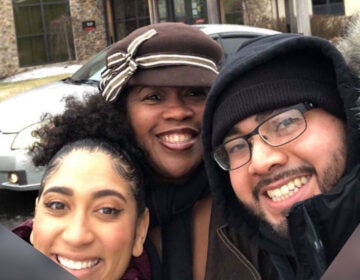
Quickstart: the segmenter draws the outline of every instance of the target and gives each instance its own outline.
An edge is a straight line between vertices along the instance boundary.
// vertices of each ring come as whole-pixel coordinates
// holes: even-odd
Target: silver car
[[[32,136],[31,132],[37,127],[41,125],[40,120],[42,115],[48,112],[52,114],[61,113],[64,109],[64,97],[71,95],[75,95],[81,97],[87,94],[98,93],[98,83],[101,71],[104,67],[104,58],[107,50],[104,50],[91,59],[69,78],[60,81],[54,82],[23,92],[1,102],[0,103],[0,189],[7,189],[20,191],[37,190],[43,173],[43,168],[38,168],[33,165],[29,156],[28,149],[35,140]]]
[[[42,115],[47,112],[54,114],[62,112],[64,108],[64,104],[63,100],[65,96],[72,95],[83,96],[88,93],[93,94],[98,93],[97,85],[100,79],[100,74],[104,67],[106,48],[91,59],[69,78],[32,89],[0,102],[0,189],[6,189],[18,191],[38,190],[43,172],[43,168],[37,168],[33,166],[28,151],[34,140],[31,133],[35,128],[41,125],[40,120]],[[213,24],[204,24],[202,25],[193,25],[215,39],[223,48],[225,54],[222,61],[222,65],[229,60],[243,42],[258,36],[275,34],[280,32],[272,30],[239,25]]]

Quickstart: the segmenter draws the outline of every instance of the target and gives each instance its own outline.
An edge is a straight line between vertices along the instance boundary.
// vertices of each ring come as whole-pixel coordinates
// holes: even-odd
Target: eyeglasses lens
[[[280,146],[289,143],[301,135],[306,130],[306,122],[302,112],[297,109],[289,109],[273,116],[266,120],[262,123],[250,133],[250,137],[244,136],[235,138],[221,145],[214,153],[214,158],[223,170],[234,170],[246,164],[251,158],[251,148],[247,139],[258,133],[264,142],[274,147]]]

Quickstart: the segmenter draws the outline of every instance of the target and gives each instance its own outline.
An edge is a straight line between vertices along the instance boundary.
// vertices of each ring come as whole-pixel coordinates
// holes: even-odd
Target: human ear
[[[149,212],[147,208],[146,208],[144,212],[137,220],[136,234],[133,247],[132,254],[135,258],[141,255],[143,251],[143,245],[145,241],[149,225]]]
[[[36,217],[36,212],[38,205],[39,201],[39,197],[38,196],[35,200],[35,210],[34,212]],[[34,244],[33,241],[33,231],[31,231],[30,235],[29,240],[32,245]]]

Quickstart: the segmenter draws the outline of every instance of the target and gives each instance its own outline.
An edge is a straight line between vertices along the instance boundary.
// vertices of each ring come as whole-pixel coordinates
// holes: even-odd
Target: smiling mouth
[[[283,201],[283,200],[287,199],[293,195],[302,187],[309,181],[311,176],[302,176],[297,178],[278,188],[269,190],[266,192],[269,198],[270,198],[275,202]]]
[[[159,136],[160,139],[165,142],[173,144],[184,143],[186,143],[193,139],[193,136],[190,134],[165,134],[167,135],[163,135]]]
[[[57,259],[60,264],[64,267],[68,268],[69,269],[75,270],[88,269],[96,265],[100,262],[100,259],[89,260],[85,261],[76,261],[72,260],[59,256],[57,256]]]

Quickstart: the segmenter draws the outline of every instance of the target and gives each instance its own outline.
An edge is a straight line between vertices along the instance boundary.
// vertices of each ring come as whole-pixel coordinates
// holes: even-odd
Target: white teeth
[[[294,181],[294,184],[297,186],[295,187],[299,187],[298,188],[302,186],[301,180],[298,178],[297,177]]]
[[[281,196],[282,193],[280,189],[275,189],[273,192],[274,195],[277,196]]]
[[[82,261],[75,261],[71,260],[58,256],[58,260],[60,264],[67,268],[75,270],[86,269],[94,266],[99,263],[99,259],[94,260]]]
[[[309,181],[310,177],[311,176],[304,176],[297,178],[287,184],[280,187],[276,189],[269,190],[267,191],[267,195],[274,201],[281,201],[286,199],[296,192],[305,184]]]
[[[285,195],[289,193],[289,188],[286,186],[282,186],[280,189],[282,195]]]
[[[170,143],[180,143],[189,141],[192,138],[190,134],[172,134],[170,135],[164,135],[160,137],[162,140]]]

